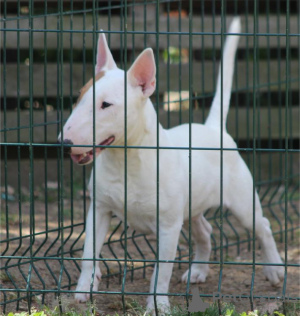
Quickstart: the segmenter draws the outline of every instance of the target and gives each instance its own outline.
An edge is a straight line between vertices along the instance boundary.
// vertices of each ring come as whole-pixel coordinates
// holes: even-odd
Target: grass
[[[124,314],[117,312],[113,312],[108,314],[97,311],[97,308],[92,305],[88,305],[85,310],[79,310],[74,307],[61,312],[57,305],[53,310],[46,306],[42,306],[37,310],[32,310],[32,313],[25,312],[15,313],[11,312],[5,315],[8,316],[101,316],[120,316]],[[271,313],[262,313],[257,310],[238,313],[236,310],[234,305],[230,303],[226,303],[222,302],[220,308],[222,316],[300,316],[300,302],[290,303],[286,303],[285,309],[287,314],[283,314],[282,310],[275,311]],[[125,302],[126,316],[146,316],[150,315],[136,300],[128,300]],[[190,313],[191,316],[219,316],[219,308],[217,303],[213,303],[203,312],[198,312]],[[169,312],[164,314],[164,316],[187,316],[188,314],[187,310],[180,306],[174,306]],[[121,302],[117,302],[113,308],[120,310],[122,306]]]
[[[289,302],[285,304],[285,306],[286,316],[299,316],[300,314],[300,301],[298,301],[294,303]],[[279,315],[277,316],[282,316],[280,315]]]
[[[6,227],[6,222],[7,220],[9,225],[14,225],[18,223],[19,219],[17,215],[15,214],[10,214],[9,212],[8,216],[5,211],[0,211],[0,224],[2,227]]]

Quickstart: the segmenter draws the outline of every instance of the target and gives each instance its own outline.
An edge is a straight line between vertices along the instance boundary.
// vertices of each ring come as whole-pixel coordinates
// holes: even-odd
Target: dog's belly
[[[117,216],[125,224],[125,220],[127,221],[127,226],[139,232],[147,234],[154,233],[156,232],[156,208],[154,204],[148,199],[143,200],[143,199],[138,200],[135,196],[134,198],[128,193],[127,199],[126,203],[125,200],[124,193],[115,195],[110,194],[102,197],[102,201],[104,200],[106,205],[108,205],[113,214]],[[127,215],[125,219],[125,209]]]
[[[156,233],[156,223],[154,215],[153,217],[153,212],[152,210],[147,208],[148,207],[139,203],[138,203],[135,205],[131,204],[127,206],[127,225],[131,228],[139,232],[147,234]],[[117,210],[116,215],[124,222],[125,220],[124,215],[124,211],[122,210],[123,211]]]

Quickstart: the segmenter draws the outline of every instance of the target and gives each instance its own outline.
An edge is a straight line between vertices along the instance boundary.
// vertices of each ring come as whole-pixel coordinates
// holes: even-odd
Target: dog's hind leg
[[[160,312],[159,315],[166,313],[169,309],[169,301],[168,296],[160,295],[155,296],[154,293],[169,293],[169,285],[173,267],[173,261],[175,257],[177,248],[178,241],[182,225],[182,221],[178,221],[177,224],[170,226],[165,226],[160,223],[159,232],[159,260],[163,260],[165,262],[159,262],[159,265],[156,264],[151,280],[150,287],[150,291],[151,295],[147,298],[147,308],[148,312],[155,316],[155,301]]]
[[[204,218],[203,213],[193,218],[192,223],[192,231],[193,237],[195,244],[195,254],[194,261],[208,261],[210,257],[211,249],[211,236],[212,228],[208,221]],[[207,276],[209,271],[209,267],[207,263],[200,264],[198,263],[192,263],[191,267],[190,280],[191,283],[201,283],[205,282]],[[182,281],[187,283],[189,275],[189,269],[182,276]]]
[[[283,279],[284,273],[284,267],[277,264],[282,264],[282,261],[278,252],[275,241],[273,237],[269,222],[267,218],[263,217],[262,208],[257,192],[255,190],[255,204],[253,208],[253,185],[252,178],[249,171],[247,172],[243,172],[240,181],[236,181],[235,183],[231,183],[230,188],[230,195],[229,199],[230,203],[230,209],[244,227],[253,232],[253,214],[255,211],[255,235],[260,241],[262,253],[262,259],[264,263],[268,263],[271,265],[264,265],[263,271],[268,280],[274,285],[276,285]]]

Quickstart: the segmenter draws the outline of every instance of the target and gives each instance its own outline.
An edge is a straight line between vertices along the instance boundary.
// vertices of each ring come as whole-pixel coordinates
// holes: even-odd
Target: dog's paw
[[[76,286],[76,291],[81,292],[88,292],[86,293],[76,293],[75,296],[75,300],[79,303],[83,303],[89,300],[90,298],[91,280],[92,276],[90,271],[86,272],[82,272],[78,281],[77,288]],[[96,268],[93,285],[92,291],[97,291],[101,277],[101,273],[99,268]]]
[[[284,277],[284,267],[280,266],[264,266],[263,268],[263,272],[266,277],[270,282],[273,286],[278,286],[283,279]]]
[[[154,296],[149,296],[147,300],[147,304],[146,315],[159,316],[166,315],[164,314],[169,314],[170,310],[170,306],[168,297],[166,296],[157,296],[156,300],[157,302],[158,315],[155,310]]]
[[[86,293],[76,293],[75,296],[75,301],[78,303],[83,303],[87,302],[90,298],[90,294]]]
[[[191,269],[190,278],[190,282],[193,283],[204,283],[209,272],[209,266],[206,264],[192,264]],[[189,269],[182,275],[182,279],[181,277],[182,282],[187,283],[188,281],[189,273]]]

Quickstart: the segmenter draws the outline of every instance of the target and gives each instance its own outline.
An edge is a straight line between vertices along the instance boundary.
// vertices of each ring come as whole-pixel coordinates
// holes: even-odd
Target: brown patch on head
[[[81,88],[79,98],[78,96],[77,102],[73,105],[73,109],[74,109],[82,98],[83,96],[93,84],[93,78],[92,78]],[[95,77],[95,81],[97,81],[102,78],[105,74],[105,72],[104,71],[100,71]]]

